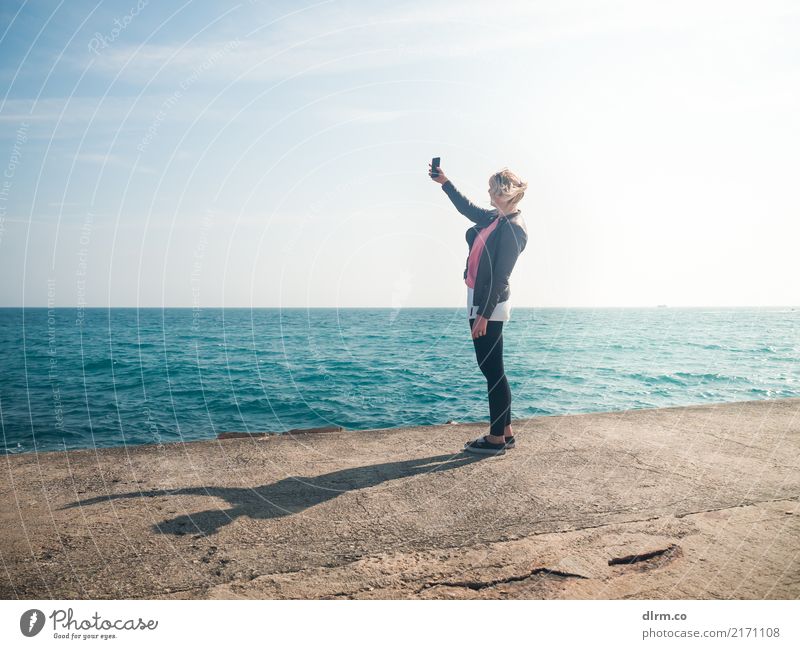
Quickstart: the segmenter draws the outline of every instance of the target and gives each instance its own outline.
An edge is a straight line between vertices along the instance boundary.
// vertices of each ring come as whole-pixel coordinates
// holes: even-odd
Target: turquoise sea
[[[92,309],[2,308],[0,314],[0,441],[9,453],[212,439],[222,431],[276,431],[335,424],[354,430],[475,421],[489,421],[485,381],[477,366],[464,307],[429,309],[253,309],[106,308]],[[525,309],[516,307],[504,328],[506,369],[513,395],[512,418],[800,396],[800,308]]]

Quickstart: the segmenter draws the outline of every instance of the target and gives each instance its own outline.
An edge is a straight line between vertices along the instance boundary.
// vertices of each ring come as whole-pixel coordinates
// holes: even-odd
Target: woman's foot
[[[472,453],[488,455],[501,455],[505,453],[506,447],[505,442],[495,443],[488,441],[488,436],[482,436],[465,444],[464,451]]]
[[[501,443],[505,444],[507,449],[515,447],[515,442],[513,432],[510,431],[510,427],[506,427],[508,428],[504,431],[504,435],[500,436],[486,435],[486,441],[497,444]]]
[[[511,448],[514,448],[514,436],[504,437],[498,438],[503,441],[492,441],[499,439],[493,435],[483,435],[464,444],[464,450],[475,453],[482,452],[486,455],[502,455],[502,453],[493,452],[502,448],[503,450]]]
[[[514,448],[515,442],[513,431],[511,424],[510,423],[504,427],[504,441],[506,445],[506,448]]]

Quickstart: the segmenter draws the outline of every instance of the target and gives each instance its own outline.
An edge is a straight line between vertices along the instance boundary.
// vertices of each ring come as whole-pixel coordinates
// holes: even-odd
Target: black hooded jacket
[[[449,179],[441,186],[458,211],[476,224],[466,231],[466,238],[470,251],[479,231],[488,226],[497,218],[502,219],[488,237],[480,257],[473,295],[474,304],[478,306],[477,313],[488,319],[491,315],[497,303],[509,299],[511,293],[509,279],[519,255],[527,245],[528,235],[527,228],[519,210],[501,218],[497,209],[486,209],[476,206],[457,190]],[[465,266],[463,278],[467,277],[467,267]]]

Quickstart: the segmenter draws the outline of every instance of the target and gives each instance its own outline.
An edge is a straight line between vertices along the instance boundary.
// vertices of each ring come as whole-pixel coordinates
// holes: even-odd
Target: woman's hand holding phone
[[[429,176],[436,182],[440,184],[444,184],[449,179],[445,175],[441,167],[442,166],[437,167],[438,175],[434,175],[434,171],[432,165],[432,163],[428,163],[429,169]]]

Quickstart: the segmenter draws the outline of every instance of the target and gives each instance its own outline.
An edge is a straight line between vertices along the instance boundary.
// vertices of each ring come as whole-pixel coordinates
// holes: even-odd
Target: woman
[[[507,448],[514,448],[514,438],[511,426],[511,391],[503,369],[503,323],[509,320],[511,312],[509,278],[519,255],[527,244],[527,229],[518,206],[528,185],[506,168],[489,177],[488,193],[494,210],[477,207],[458,191],[439,166],[438,174],[434,175],[429,162],[429,174],[434,181],[439,183],[458,211],[476,224],[465,232],[470,250],[463,275],[467,288],[467,309],[478,365],[486,378],[491,422],[490,433],[467,443],[464,450],[473,453],[502,456]]]

